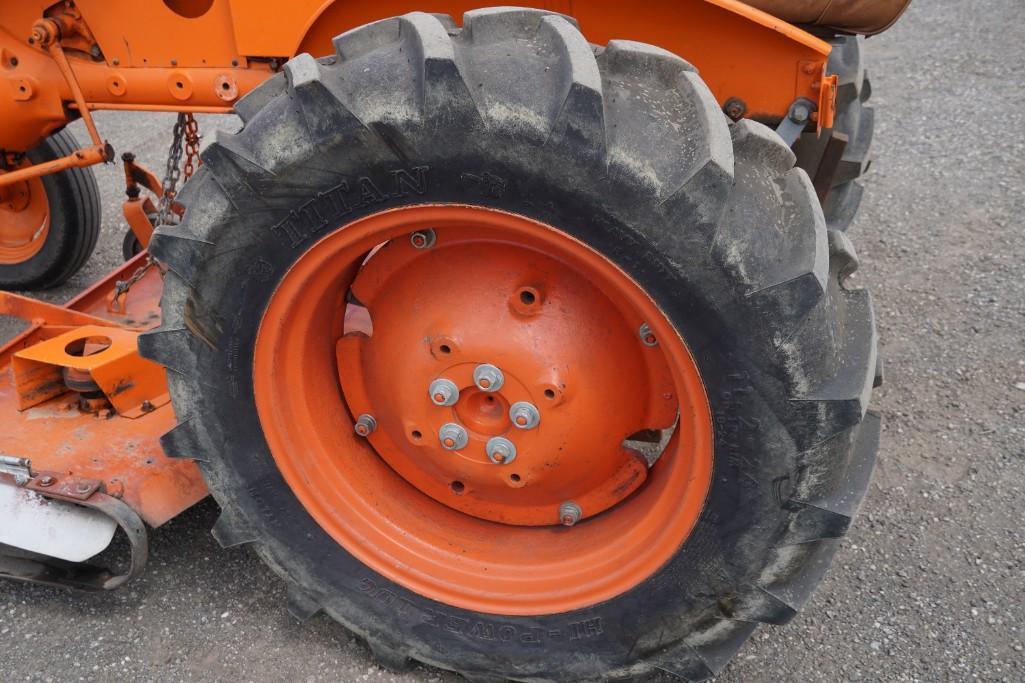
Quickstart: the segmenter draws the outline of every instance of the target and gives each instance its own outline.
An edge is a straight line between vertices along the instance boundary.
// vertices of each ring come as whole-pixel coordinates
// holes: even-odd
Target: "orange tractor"
[[[398,669],[416,660],[481,680],[568,681],[640,677],[659,670],[697,681],[716,674],[760,623],[784,624],[805,603],[836,551],[866,490],[878,444],[879,420],[866,407],[880,373],[870,295],[846,283],[859,264],[845,229],[857,208],[874,125],[858,36],[882,31],[901,13],[899,0],[671,0],[631,4],[602,0],[549,0],[528,8],[479,9],[458,0],[292,0],[33,0],[0,7],[0,289],[0,312],[30,323],[0,354],[0,575],[92,591],[117,588],[145,568],[148,532],[212,493],[223,512],[212,532],[224,546],[248,544],[289,584],[290,610],[300,619],[322,610],[365,639],[382,663]],[[91,166],[121,160],[125,169],[126,264],[61,307],[12,292],[59,285],[85,264],[98,238],[101,208]],[[179,112],[164,179],[111,148],[90,115],[98,110]],[[196,114],[238,114],[243,128],[201,146]],[[105,568],[94,560],[120,533],[130,556]],[[90,138],[83,147],[63,127],[81,117]]]

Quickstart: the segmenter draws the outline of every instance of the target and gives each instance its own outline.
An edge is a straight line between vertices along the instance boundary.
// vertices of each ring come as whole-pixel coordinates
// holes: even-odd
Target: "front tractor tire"
[[[166,269],[162,326],[139,340],[142,354],[165,365],[179,425],[163,439],[168,456],[196,458],[222,511],[213,533],[224,546],[248,544],[288,583],[292,612],[301,618],[322,610],[365,639],[385,665],[400,668],[412,659],[479,679],[566,681],[627,678],[663,671],[699,681],[718,673],[760,623],[785,624],[806,603],[845,534],[868,485],[880,426],[867,407],[876,369],[876,336],[869,294],[845,285],[858,262],[848,237],[827,227],[808,177],[776,133],[752,121],[729,123],[692,66],[664,49],[622,40],[594,49],[568,18],[540,11],[503,8],[468,12],[460,29],[449,19],[419,12],[365,26],[337,37],[335,55],[317,60],[303,54],[237,105],[245,128],[208,146],[202,167],[182,191],[184,221],[158,229],[149,251]],[[658,446],[630,447],[656,431]]]
[[[74,168],[0,187],[0,290],[39,290],[61,286],[83,267],[94,251],[102,225],[100,195],[93,168]],[[81,147],[67,129],[54,133],[27,154],[26,163],[42,164],[69,155]]]

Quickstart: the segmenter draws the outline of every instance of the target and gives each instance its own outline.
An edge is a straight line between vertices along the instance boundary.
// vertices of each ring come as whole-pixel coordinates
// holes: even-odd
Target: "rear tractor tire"
[[[560,681],[630,678],[665,671],[698,681],[718,673],[760,623],[785,624],[804,605],[827,567],[864,494],[875,458],[879,423],[867,409],[876,366],[876,336],[869,294],[844,285],[858,262],[847,236],[828,229],[808,178],[776,133],[750,120],[729,124],[692,66],[662,49],[622,40],[594,49],[568,19],[542,11],[503,8],[468,12],[460,29],[450,19],[415,12],[339,35],[331,58],[300,56],[237,105],[245,127],[235,135],[219,134],[179,197],[186,210],[181,225],[159,227],[149,251],[166,269],[162,326],[139,340],[142,354],[165,365],[179,425],[163,439],[168,456],[196,458],[222,511],[213,533],[224,546],[248,544],[288,583],[292,612],[302,618],[322,610],[365,639],[384,664],[399,668],[415,660],[478,679]],[[663,437],[652,453],[633,447],[654,432]]]

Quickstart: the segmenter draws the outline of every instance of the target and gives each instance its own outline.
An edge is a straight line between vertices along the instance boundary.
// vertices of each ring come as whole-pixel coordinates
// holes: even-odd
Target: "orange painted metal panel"
[[[23,410],[11,365],[16,353],[27,357],[28,361],[53,360],[38,343],[49,340],[62,346],[60,335],[115,336],[134,337],[135,331],[159,325],[159,299],[163,283],[158,269],[150,268],[122,299],[123,313],[112,311],[111,301],[115,282],[128,280],[145,263],[146,255],[142,253],[60,308],[62,315],[49,304],[28,305],[21,297],[0,299],[0,311],[20,314],[34,324],[0,350],[0,452],[31,459],[33,470],[101,480],[108,492],[127,502],[150,526],[159,526],[205,497],[208,492],[194,461],[166,458],[158,438],[177,424],[177,417],[165,397],[152,402],[154,410],[137,412],[132,420],[113,411],[83,412],[79,406],[79,395],[69,391],[51,391],[48,397]],[[101,373],[93,379],[112,394],[122,378],[118,373]],[[157,375],[149,374],[149,391],[167,394],[161,369]],[[131,363],[149,363],[134,355],[126,346],[118,352]],[[115,326],[125,326],[132,331],[101,324],[104,320]],[[129,399],[135,388],[120,393]],[[93,323],[82,328],[74,323]]]

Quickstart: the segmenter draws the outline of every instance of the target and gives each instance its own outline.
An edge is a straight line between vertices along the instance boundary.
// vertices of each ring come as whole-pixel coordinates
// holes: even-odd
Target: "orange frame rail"
[[[97,110],[171,111],[202,113],[229,113],[236,101],[278,71],[285,60],[301,52],[330,54],[332,37],[361,24],[415,10],[448,13],[455,17],[482,4],[480,0],[381,0],[372,4],[350,0],[294,0],[286,4],[253,0],[66,0],[53,5],[51,0],[26,0],[0,8],[0,122],[0,185],[77,166],[85,166],[112,159],[112,151],[102,141],[88,113]],[[679,54],[696,66],[722,105],[731,104],[730,114],[778,122],[798,97],[817,103],[819,128],[831,125],[835,85],[824,73],[831,46],[796,27],[736,0],[652,0],[639,7],[612,0],[545,0],[522,3],[575,16],[588,38],[597,43],[619,38],[652,43]],[[46,137],[80,115],[85,120],[93,144],[63,159],[3,172]]]

